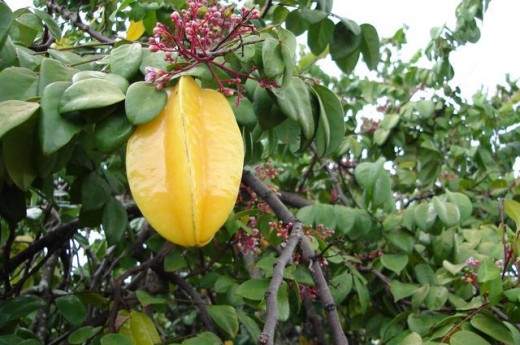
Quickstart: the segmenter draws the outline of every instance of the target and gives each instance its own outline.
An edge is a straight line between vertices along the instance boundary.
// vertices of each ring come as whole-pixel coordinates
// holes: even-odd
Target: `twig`
[[[48,6],[52,11],[56,13],[60,13],[64,18],[70,20],[71,24],[77,27],[83,31],[87,33],[92,37],[102,43],[110,44],[114,44],[116,41],[105,36],[99,32],[93,29],[89,26],[81,22],[79,15],[75,13],[69,11],[65,5],[60,5],[56,4],[54,0],[48,0]]]
[[[284,270],[287,265],[290,261],[298,243],[302,240],[302,222],[296,222],[293,226],[291,233],[284,249],[274,264],[273,274],[268,288],[265,294],[266,302],[266,318],[263,330],[258,340],[258,344],[263,345],[268,344],[270,345],[274,343],[274,334],[278,317],[278,303],[277,299],[278,291],[283,280]]]
[[[333,336],[334,344],[339,345],[348,345],[348,341],[342,329],[338,314],[325,278],[318,262],[311,260],[312,264],[312,275],[320,294],[320,299],[327,313],[331,329]],[[291,223],[296,224],[300,222],[287,208],[280,200],[276,194],[272,192],[269,188],[249,171],[243,171],[242,182],[252,188],[256,193],[260,197],[268,204],[278,218],[285,223]],[[299,241],[302,250],[303,258],[308,261],[316,254],[302,234]]]
[[[298,208],[302,208],[306,206],[312,205],[315,203],[314,202],[303,197],[300,194],[292,192],[283,191],[279,191],[279,197],[280,199],[283,203],[292,207]]]
[[[206,307],[207,303],[205,303],[200,295],[195,288],[191,285],[183,278],[176,274],[172,272],[165,272],[161,265],[155,268],[156,272],[160,275],[166,278],[186,292],[186,293],[193,301],[196,305],[199,311],[201,320],[204,324],[206,329],[212,332],[216,333],[216,329],[215,325],[208,312]]]

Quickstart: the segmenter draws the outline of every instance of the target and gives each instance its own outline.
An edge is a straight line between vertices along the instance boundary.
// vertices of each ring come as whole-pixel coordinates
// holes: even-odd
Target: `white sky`
[[[477,44],[469,44],[459,49],[452,55],[451,60],[455,70],[455,77],[451,84],[460,86],[465,97],[470,98],[472,94],[483,86],[485,90],[493,91],[496,84],[504,82],[506,73],[510,73],[513,78],[520,78],[520,45],[516,39],[520,29],[520,21],[516,18],[520,12],[520,0],[492,0],[489,9],[485,14],[481,38]],[[410,58],[417,50],[425,48],[430,38],[430,28],[446,24],[453,28],[455,24],[455,9],[460,0],[392,0],[335,0],[333,13],[352,19],[360,24],[369,23],[375,26],[381,37],[389,37],[405,24],[409,27],[407,33],[408,43],[403,52],[403,58]],[[32,5],[32,0],[7,0],[8,5],[13,9]]]
[[[510,73],[512,77],[516,79],[520,78],[520,45],[516,39],[520,29],[520,22],[517,17],[520,12],[520,0],[492,0],[488,10],[484,16],[484,20],[481,30],[481,39],[475,44],[469,44],[452,53],[451,61],[455,71],[455,77],[451,84],[460,86],[464,96],[468,98],[483,86],[492,92],[497,84],[504,82],[506,73]],[[455,9],[460,0],[437,0],[433,1],[403,0],[386,1],[382,0],[335,0],[333,13],[352,19],[359,23],[369,23],[375,26],[379,33],[380,37],[390,37],[405,24],[409,27],[407,34],[408,43],[403,53],[403,58],[409,58],[419,49],[425,49],[430,39],[430,28],[447,24],[450,28],[455,28]]]

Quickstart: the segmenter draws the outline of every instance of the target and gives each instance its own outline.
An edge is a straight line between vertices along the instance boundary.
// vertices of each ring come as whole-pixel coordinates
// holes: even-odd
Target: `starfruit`
[[[148,222],[164,237],[170,241],[188,247],[203,246],[209,242],[224,223],[235,205],[239,189],[243,167],[244,149],[241,134],[229,103],[223,95],[215,90],[203,89],[191,77],[183,76],[175,87],[167,89],[168,99],[164,110],[152,121],[137,128],[128,141],[126,161],[127,175],[131,192],[137,205]]]

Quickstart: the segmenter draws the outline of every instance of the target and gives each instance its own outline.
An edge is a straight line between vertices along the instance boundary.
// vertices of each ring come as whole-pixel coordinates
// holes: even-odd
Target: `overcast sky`
[[[516,18],[520,12],[520,0],[492,0],[482,27],[482,37],[477,44],[470,44],[457,50],[452,56],[451,60],[454,66],[456,74],[452,84],[461,86],[463,95],[468,98],[482,86],[492,92],[496,84],[504,82],[506,73],[510,73],[515,78],[520,78],[520,45],[517,39],[517,35],[520,31],[520,21]],[[419,49],[425,48],[429,40],[430,28],[446,24],[453,28],[455,24],[455,9],[460,0],[392,0],[335,0],[334,5],[334,13],[351,19],[359,23],[369,23],[375,26],[381,37],[389,37],[405,24],[409,27],[407,33],[408,43],[403,53],[404,58],[410,57]],[[32,5],[32,0],[6,0],[12,9]]]

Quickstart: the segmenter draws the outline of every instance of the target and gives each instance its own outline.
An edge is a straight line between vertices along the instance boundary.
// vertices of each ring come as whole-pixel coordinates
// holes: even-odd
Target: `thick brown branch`
[[[279,193],[279,197],[280,199],[283,203],[292,207],[298,208],[302,208],[306,206],[312,205],[315,203],[314,202],[303,197],[300,194],[292,192],[280,191]]]
[[[107,37],[82,22],[81,21],[78,14],[69,11],[65,5],[60,5],[56,4],[54,0],[48,0],[48,6],[53,12],[61,14],[65,18],[69,20],[72,24],[88,34],[100,42],[110,44],[114,44],[115,42],[114,40]]]
[[[325,278],[318,262],[312,260],[312,275],[320,294],[320,299],[327,312],[332,333],[333,333],[334,344],[339,345],[348,345],[348,341],[342,329],[338,314]],[[244,171],[242,178],[243,182],[254,190],[258,196],[262,198],[270,207],[278,218],[285,223],[291,222],[294,224],[301,223],[270,189],[249,171]],[[309,260],[316,254],[312,249],[304,236],[300,235],[301,240],[299,242],[301,246],[304,259]]]

